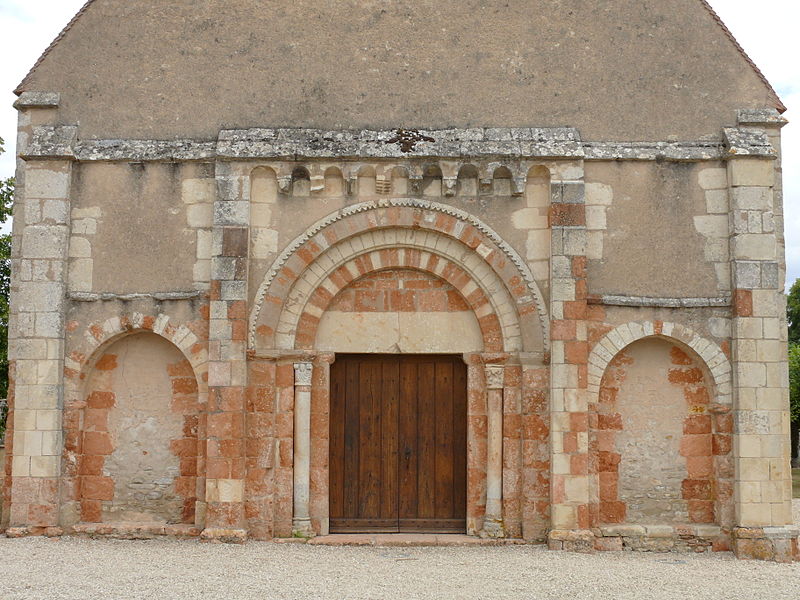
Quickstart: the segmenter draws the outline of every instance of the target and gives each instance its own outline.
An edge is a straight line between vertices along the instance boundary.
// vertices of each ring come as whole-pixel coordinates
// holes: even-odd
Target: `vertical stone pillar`
[[[18,161],[13,233],[11,301],[9,329],[9,360],[13,387],[10,391],[8,453],[6,496],[3,518],[9,534],[46,533],[59,525],[59,482],[62,447],[61,411],[63,402],[64,315],[65,311],[70,218],[71,161],[62,159],[41,160],[28,154],[34,130],[53,132],[53,137],[58,137],[57,130],[70,130],[74,137],[74,128],[56,128],[49,126],[57,117],[58,94],[24,93],[14,106],[19,110],[18,152],[27,159]]]
[[[550,212],[551,234],[551,445],[551,503],[552,525],[549,542],[551,548],[569,550],[592,550],[594,537],[590,530],[588,470],[588,411],[587,382],[588,348],[586,318],[587,314],[586,249],[587,241],[584,186],[583,180],[560,181],[551,181],[552,198]]]
[[[206,528],[202,537],[238,542],[246,537],[244,509],[245,455],[245,397],[246,387],[247,277],[249,238],[249,176],[238,173],[234,164],[218,162],[216,166],[217,197],[214,203],[214,218],[212,236],[212,261],[209,336],[209,394],[207,428]]]
[[[293,495],[294,502],[293,519],[293,534],[297,536],[309,537],[314,534],[311,525],[309,508],[310,494],[310,463],[311,441],[310,431],[311,423],[311,393],[313,366],[311,362],[300,362],[294,364],[295,381],[294,428],[293,477],[294,490]]]
[[[734,532],[734,549],[738,556],[786,561],[797,553],[797,529],[793,524],[791,508],[791,474],[789,460],[788,376],[782,268],[783,254],[774,227],[774,203],[775,167],[774,155],[767,154],[741,157],[734,155],[728,162],[727,170],[731,207],[731,253],[733,269],[734,304],[732,350],[735,402],[734,456],[736,465],[735,500],[737,528]]]
[[[503,537],[502,490],[503,444],[503,403],[504,365],[491,364],[485,366],[485,373],[487,393],[487,465],[486,470],[487,484],[486,511],[483,529],[484,534],[489,537]]]

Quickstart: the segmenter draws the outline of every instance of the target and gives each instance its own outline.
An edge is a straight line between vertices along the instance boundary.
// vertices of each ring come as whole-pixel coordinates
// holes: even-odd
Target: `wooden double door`
[[[336,532],[464,532],[466,527],[466,482],[467,370],[460,356],[422,355],[338,355],[331,368],[330,461],[330,531]]]

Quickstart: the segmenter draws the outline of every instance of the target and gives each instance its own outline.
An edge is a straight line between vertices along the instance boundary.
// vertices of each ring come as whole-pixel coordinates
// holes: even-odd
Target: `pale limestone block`
[[[606,184],[598,183],[585,183],[585,194],[587,209],[589,205],[597,205],[610,206],[613,201],[613,191],[612,187]]]
[[[63,259],[66,253],[68,236],[67,229],[62,226],[29,226],[25,228],[22,238],[22,250],[23,254],[26,258],[33,259],[39,258],[46,259]]]
[[[15,455],[12,459],[12,477],[27,477],[31,475],[31,459],[29,456],[19,455]]]
[[[181,184],[181,195],[183,203],[190,204],[213,203],[216,196],[216,180],[209,178],[202,179],[184,179]]]
[[[762,337],[763,333],[763,319],[752,317],[740,317],[735,320],[737,335],[737,337],[742,338],[757,339]]]
[[[252,230],[252,249],[253,257],[257,259],[266,259],[278,252],[278,231],[271,229],[262,229],[258,228]]]
[[[774,317],[779,314],[778,309],[778,304],[779,292],[772,290],[752,290],[753,311],[753,315],[757,317]]]
[[[569,477],[565,479],[565,497],[568,502],[575,502],[588,501],[589,496],[588,481],[588,477]]]
[[[585,207],[586,215],[586,227],[590,230],[605,230],[607,227],[606,210],[606,206],[596,206],[588,205]]]
[[[36,415],[38,411],[27,409],[14,410],[14,430],[18,432],[27,431],[32,431],[37,430]],[[19,370],[19,362],[17,367]]]
[[[552,455],[552,470],[553,474],[564,475],[569,475],[571,471],[570,459],[570,455],[562,454]]]
[[[731,331],[731,320],[726,318],[716,317],[708,318],[707,325],[708,323],[708,328],[712,336],[723,339],[730,337]]]
[[[757,458],[762,456],[761,451],[761,435],[743,435],[737,435],[738,441],[738,456],[744,458]]]
[[[717,190],[710,190],[705,193],[706,205],[707,212],[710,214],[727,214],[729,209],[729,204],[728,189],[719,189]]]
[[[243,360],[237,360],[231,363],[231,381],[230,385],[235,386],[243,386],[247,384],[247,363]],[[240,355],[243,356],[244,352]]]
[[[769,459],[754,457],[743,457],[739,458],[739,479],[743,481],[768,481],[770,478],[770,464]],[[760,452],[760,444],[758,444],[758,436],[751,436],[756,438],[756,442],[758,445],[758,452]],[[744,437],[740,435],[739,438]]]
[[[586,255],[589,260],[602,260],[603,256],[604,231],[587,231],[587,240]]]
[[[758,409],[755,388],[744,388],[740,387],[738,395],[738,409],[741,411],[749,411]]]
[[[24,360],[18,359],[16,362],[16,384],[34,385],[37,383],[38,371],[37,367],[38,363],[38,360]]]
[[[768,317],[762,319],[763,325],[763,337],[767,339],[781,339],[781,332],[783,328],[780,319],[777,317]]]
[[[572,279],[572,262],[570,258],[565,256],[558,255],[551,258],[552,274],[554,278],[563,279]]]
[[[750,210],[763,211],[772,210],[773,206],[773,189],[766,187],[742,187],[733,189],[731,193],[732,197],[732,208],[736,210]]]
[[[194,263],[193,270],[193,278],[195,282],[208,282],[211,278],[211,260],[199,260]]]
[[[71,212],[71,216],[73,220],[84,219],[88,218],[93,219],[100,219],[102,215],[102,211],[100,207],[94,206],[96,207],[72,208]]]
[[[580,396],[577,389],[566,389],[564,392],[564,408],[566,412],[578,412],[585,411],[586,407]]]
[[[80,235],[92,235],[96,234],[97,228],[97,220],[92,218],[83,218],[83,219],[72,220],[72,233]]]
[[[701,188],[705,190],[720,189],[725,189],[728,185],[728,174],[725,168],[712,167],[700,170],[698,174],[698,181]]]
[[[45,340],[33,339],[17,339],[15,346],[16,354],[15,358],[22,359],[33,359],[37,360],[47,358],[47,345]]]
[[[767,211],[762,214],[762,218],[761,227],[762,231],[766,233],[771,233],[775,231],[775,218],[774,213],[770,211]]]
[[[757,345],[756,340],[750,339],[739,339],[736,343],[737,350],[736,355],[738,361],[744,361],[755,362],[759,360],[757,357]]]
[[[42,220],[62,225],[67,223],[70,211],[69,206],[69,202],[64,200],[44,200],[42,208]]]
[[[93,259],[72,259],[69,265],[69,288],[73,291],[79,291],[88,292],[92,291],[93,283]]]
[[[38,337],[59,337],[63,334],[62,325],[61,314],[52,312],[44,313],[36,313],[35,330],[35,335]]]
[[[213,387],[225,387],[230,385],[231,375],[230,368],[230,364],[226,362],[209,362],[208,367],[208,386]]]
[[[235,502],[243,502],[243,491],[244,481],[240,479],[217,479],[215,480],[208,480],[215,482],[216,491],[217,497],[215,501],[228,503]]]
[[[739,387],[749,387],[754,388],[766,385],[766,365],[760,363],[750,362],[739,362],[738,367]]]
[[[47,359],[56,360],[63,360],[63,339],[47,339]]]
[[[744,186],[761,186],[768,187],[774,185],[774,161],[761,159],[749,158],[751,159],[736,159],[728,161],[728,169],[731,185],[735,187]]]
[[[551,292],[551,299],[555,301],[574,301],[576,292],[574,279],[559,279],[553,278],[551,283],[552,287]]]
[[[41,201],[33,199],[27,199],[24,204],[24,221],[26,225],[33,225],[38,224],[42,221]]]
[[[62,444],[60,431],[45,431],[41,433],[42,437],[41,444],[41,456],[51,456],[56,457],[60,456]]]
[[[210,231],[202,229],[196,231],[196,258],[201,260],[206,259],[206,260],[211,258],[212,235]]]
[[[36,422],[36,429],[42,431],[58,431],[61,427],[60,421],[61,411],[57,410],[35,410]],[[17,418],[15,413],[15,428]]]
[[[251,225],[256,228],[269,228],[272,224],[272,204],[253,204],[251,207]]]
[[[187,222],[190,228],[211,228],[213,224],[213,204],[192,204],[187,207]]]
[[[736,483],[738,490],[738,496],[739,502],[744,504],[755,503],[760,503],[762,500],[761,490],[762,482],[741,481]]]
[[[760,456],[771,458],[779,458],[783,457],[787,447],[785,443],[785,439],[783,435],[762,435],[760,437],[761,451]],[[782,498],[777,498],[775,499],[771,499],[768,501],[778,501]]]
[[[31,456],[30,473],[30,477],[57,477],[59,474],[59,466],[60,456],[56,455],[52,456]]]
[[[70,181],[70,175],[68,172],[56,171],[45,169],[26,169],[25,176],[24,191],[27,198],[48,199],[64,199],[69,197]]]
[[[776,256],[776,241],[774,235],[770,234],[745,234],[734,237],[734,258],[746,260],[775,260]]]
[[[552,522],[551,524],[553,529],[571,529],[575,527],[577,522],[577,510],[575,506],[560,504],[553,504],[551,507]]]
[[[550,349],[551,355],[551,363],[563,363],[565,359],[565,345],[563,341],[559,340],[552,340]]]
[[[62,370],[60,361],[56,360],[44,360],[42,361],[38,361],[37,370],[37,385],[58,385],[61,380]]]
[[[92,254],[91,249],[91,245],[88,239],[76,236],[72,236],[70,239],[69,250],[69,258],[91,258]]]
[[[773,362],[780,361],[782,357],[782,352],[783,346],[779,340],[757,340],[757,360],[767,362]]]
[[[717,281],[718,289],[724,291],[730,291],[732,288],[731,272],[730,265],[727,261],[714,264],[715,273]],[[725,254],[729,253],[726,245]]]
[[[766,363],[766,382],[767,386],[785,389],[789,388],[788,364],[785,362]]]
[[[703,215],[694,217],[694,221],[695,229],[702,235],[706,237],[725,238],[729,237],[729,220],[727,214],[723,215]]]
[[[536,208],[525,208],[513,212],[511,216],[513,226],[517,229],[527,230],[534,229],[548,229],[548,216],[540,214],[540,209]]]
[[[773,503],[771,505],[772,526],[794,525],[791,502],[785,501],[787,502]]]
[[[568,229],[566,228],[562,230],[563,242],[563,254],[570,256],[581,256],[586,254],[586,232],[584,228],[574,229]]]

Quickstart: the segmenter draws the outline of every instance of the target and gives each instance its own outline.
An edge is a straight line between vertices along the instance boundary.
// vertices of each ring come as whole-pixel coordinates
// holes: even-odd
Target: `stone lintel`
[[[671,162],[690,162],[706,160],[719,160],[724,153],[724,147],[719,141],[687,141],[685,142],[584,142],[583,147],[585,155],[585,160],[633,160],[646,161],[663,160]]]
[[[764,130],[758,128],[741,127],[737,128],[723,128],[727,150],[725,157],[728,159],[741,157],[767,159],[777,159],[777,154]]]
[[[727,307],[731,305],[731,296],[727,294],[715,297],[651,297],[608,294],[610,295],[589,296],[588,304],[596,305],[665,308],[691,308],[714,307]]]
[[[57,108],[60,104],[60,94],[55,92],[40,92],[31,91],[27,92],[23,92],[12,106],[18,110],[34,108]]]
[[[114,293],[100,293],[78,292],[72,292],[68,294],[68,299],[77,302],[120,301],[129,301],[143,299],[161,301],[173,301],[186,300],[198,298],[206,293],[197,289],[196,291],[161,292],[145,293],[126,293],[122,294]]]
[[[19,156],[26,160],[34,159],[49,160],[76,160],[75,147],[77,140],[77,126],[41,126],[33,128],[32,138],[24,153]]]

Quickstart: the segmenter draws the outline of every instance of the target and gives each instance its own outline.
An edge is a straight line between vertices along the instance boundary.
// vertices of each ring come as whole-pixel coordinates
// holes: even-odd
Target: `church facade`
[[[360,532],[448,532],[549,544],[554,550],[733,550],[741,557],[788,561],[800,559],[797,528],[792,524],[780,140],[783,104],[704,0],[580,2],[568,11],[558,0],[487,2],[406,0],[398,2],[182,2],[93,0],[88,2],[19,85],[18,192],[15,204],[10,354],[12,375],[2,525],[8,535],[170,535],[236,541]]]

